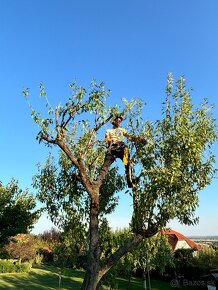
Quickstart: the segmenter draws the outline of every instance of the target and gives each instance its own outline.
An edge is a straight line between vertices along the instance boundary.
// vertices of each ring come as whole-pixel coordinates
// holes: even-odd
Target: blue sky
[[[39,83],[43,82],[52,104],[56,105],[70,96],[69,84],[75,80],[81,85],[87,87],[92,79],[105,82],[107,88],[111,89],[111,95],[114,101],[118,100],[122,97],[142,97],[147,103],[147,114],[145,118],[154,120],[160,117],[160,107],[165,95],[166,77],[168,72],[173,72],[175,79],[184,74],[187,81],[187,86],[193,87],[193,99],[195,104],[199,104],[205,97],[215,105],[214,116],[218,118],[218,37],[218,20],[217,16],[218,6],[217,0],[202,1],[190,0],[179,1],[171,0],[137,0],[133,1],[127,0],[76,0],[0,0],[0,97],[1,103],[0,126],[1,135],[0,150],[0,179],[5,185],[13,177],[17,179],[22,188],[31,187],[32,177],[36,172],[36,163],[44,161],[48,153],[48,149],[38,144],[35,138],[37,128],[31,119],[29,110],[21,93],[24,86],[30,88],[31,98],[34,105],[40,109],[38,102]],[[176,230],[180,230],[184,234],[218,234],[218,200],[217,189],[218,183],[215,179],[212,184],[201,193],[199,206],[197,213],[201,219],[197,227],[183,227],[174,222],[170,225]],[[111,217],[111,223],[114,227],[128,224],[129,217],[128,213],[131,207],[129,199],[124,198],[115,216]],[[35,231],[39,233],[50,226],[44,216],[38,224]],[[216,143],[214,150],[215,154],[218,148]]]

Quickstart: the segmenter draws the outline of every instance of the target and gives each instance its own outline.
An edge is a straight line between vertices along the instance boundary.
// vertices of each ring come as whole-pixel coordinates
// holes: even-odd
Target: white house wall
[[[186,241],[178,241],[176,245],[175,250],[182,249],[182,248],[185,249],[190,249],[191,248]]]

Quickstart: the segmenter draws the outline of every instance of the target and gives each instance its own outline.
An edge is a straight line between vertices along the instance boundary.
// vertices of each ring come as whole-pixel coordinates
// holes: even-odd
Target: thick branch
[[[121,247],[104,262],[100,270],[99,275],[99,281],[110,269],[110,268],[114,266],[120,259],[123,256],[127,253],[130,252],[138,247],[143,238],[141,235],[134,235],[132,239],[129,240],[126,244]]]
[[[77,160],[73,155],[67,145],[61,140],[57,140],[56,143],[64,152],[67,156],[78,169],[80,170],[80,168],[79,164]]]
[[[110,115],[107,119],[103,121],[94,128],[93,130],[96,132],[110,120],[113,116],[114,115]]]
[[[92,195],[92,183],[91,183],[89,178],[86,173],[86,169],[82,158],[78,158],[79,169],[82,182],[85,187],[87,191],[90,195],[91,197]]]
[[[59,125],[58,121],[59,117],[59,112],[57,108],[56,107],[55,115],[56,129],[56,131]]]
[[[73,155],[68,147],[62,140],[58,140],[57,143],[58,145],[65,153],[72,162],[78,169],[80,173],[81,179],[82,184],[83,184],[90,196],[92,195],[92,189],[91,187],[92,185],[89,178],[87,177],[86,173],[86,169],[83,161],[82,158],[76,159]]]
[[[94,146],[94,144],[92,140],[93,137],[95,133],[95,131],[93,131],[89,139],[89,140],[86,144],[85,150],[84,151],[81,155],[81,156],[83,159],[86,155],[88,151],[91,146]]]
[[[129,252],[133,251],[134,250],[139,246],[143,239],[148,238],[154,235],[158,232],[157,227],[152,227],[152,230],[151,228],[143,231],[142,233],[138,233],[136,234],[128,241],[122,246],[114,253],[107,259],[104,261],[99,273],[99,281],[120,259],[123,256]]]
[[[104,162],[99,174],[99,175],[96,181],[97,181],[98,186],[100,187],[102,183],[105,178],[105,177],[108,172],[109,168],[114,161],[115,159],[111,154],[107,153],[106,153]]]
[[[43,140],[47,142],[48,143],[57,145],[57,143],[56,139],[50,139],[48,135],[43,135],[40,140],[40,141]]]
[[[58,138],[54,139],[50,139],[47,135],[45,135],[41,138],[44,140],[49,143],[53,144],[58,145],[76,167],[78,168],[80,175],[81,178],[78,177],[86,189],[90,196],[92,196],[92,184],[86,173],[86,169],[82,158],[76,159],[69,148],[62,140]]]
[[[67,145],[61,140],[57,138],[55,139],[51,139],[46,135],[45,135],[41,138],[44,140],[49,143],[54,144],[59,146],[67,156],[72,162],[79,170],[81,174],[84,174],[85,172],[85,167],[81,159],[77,160],[71,152]]]
[[[110,115],[107,119],[103,121],[95,127],[93,128],[95,129],[91,130],[90,135],[89,141],[87,143],[84,151],[82,155],[80,155],[84,158],[86,155],[90,147],[94,145],[92,141],[92,139],[96,132],[103,126],[111,119],[113,115]]]

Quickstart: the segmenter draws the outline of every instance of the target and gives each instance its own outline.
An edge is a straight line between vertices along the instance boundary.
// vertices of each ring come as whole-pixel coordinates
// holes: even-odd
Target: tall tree
[[[40,215],[39,211],[35,209],[36,205],[36,202],[33,196],[27,190],[23,191],[23,190],[19,188],[17,180],[12,179],[5,187],[0,182],[0,244],[2,245],[7,242],[8,238],[17,234],[20,233],[26,234],[31,230],[35,222],[36,222]]]
[[[110,92],[106,90],[103,83],[97,84],[93,82],[88,93],[83,87],[78,87],[75,83],[71,85],[72,95],[64,106],[60,105],[53,109],[47,99],[43,86],[40,84],[40,95],[45,97],[49,115],[45,119],[31,107],[33,119],[41,127],[37,139],[45,144],[58,146],[61,150],[59,161],[59,171],[51,159],[47,161],[45,167],[39,168],[39,172],[35,179],[35,186],[40,190],[39,198],[45,203],[52,217],[56,219],[62,213],[66,220],[72,216],[75,226],[79,226],[83,221],[88,223],[89,231],[89,244],[86,275],[81,289],[86,290],[93,290],[97,288],[101,279],[119,260],[122,256],[136,248],[142,240],[152,236],[163,227],[172,219],[177,218],[182,223],[190,225],[196,223],[197,219],[194,214],[198,203],[198,192],[210,183],[215,173],[214,166],[214,157],[210,150],[210,146],[217,140],[215,120],[211,116],[210,108],[205,100],[199,108],[195,108],[191,100],[191,91],[186,89],[184,78],[180,78],[173,90],[173,77],[169,75],[165,101],[162,105],[162,119],[154,123],[142,119],[142,112],[143,104],[141,100],[123,100],[123,106],[115,105],[111,107],[105,104]],[[116,168],[111,167],[114,157],[105,149],[104,138],[105,126],[118,112],[126,117],[127,123],[126,128],[129,134],[139,136],[148,140],[147,146],[135,142],[127,141],[130,151],[133,180],[129,193],[133,199],[133,213],[131,225],[132,234],[127,242],[121,245],[117,250],[106,257],[101,257],[99,226],[102,216],[114,209],[118,201],[113,194],[123,188],[123,182]],[[23,92],[28,97],[28,89]]]

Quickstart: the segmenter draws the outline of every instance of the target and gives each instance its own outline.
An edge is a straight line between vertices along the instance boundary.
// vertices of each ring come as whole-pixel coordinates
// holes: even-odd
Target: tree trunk
[[[99,227],[99,222],[98,218],[99,212],[99,189],[106,175],[111,164],[113,163],[114,159],[110,154],[106,154],[103,166],[99,175],[95,183],[87,183],[87,179],[83,177],[83,183],[89,194],[91,199],[90,210],[89,233],[89,247],[86,272],[83,283],[80,290],[99,290],[100,282],[103,277],[120,259],[123,256],[127,253],[138,247],[143,238],[153,236],[154,232],[150,233],[147,229],[147,233],[143,235],[139,234],[135,234],[126,244],[122,246],[114,253],[110,257],[106,258],[104,262],[100,266],[100,250]]]
[[[87,268],[83,283],[81,287],[81,290],[96,290],[99,281],[100,259],[100,249],[99,234],[98,227],[99,223],[98,218],[98,213],[99,209],[98,198],[96,198],[92,200],[90,208],[90,239],[90,243],[88,255]]]
[[[100,251],[99,228],[99,222],[98,218],[99,210],[99,190],[102,183],[107,173],[110,166],[114,161],[114,159],[110,154],[106,154],[104,162],[99,175],[95,183],[90,186],[86,179],[83,179],[83,183],[89,194],[91,198],[90,212],[89,231],[90,238],[89,243],[89,248],[87,264],[87,268],[83,283],[80,290],[97,290],[100,284],[99,282],[101,278],[99,274],[100,270]],[[81,163],[81,159],[79,162]]]
[[[128,290],[130,289],[130,285],[132,276],[132,270],[133,272],[132,267],[131,265],[129,272],[128,278],[128,282],[127,289]]]
[[[85,275],[85,277],[82,285],[81,290],[95,290],[97,289],[98,279],[97,280],[98,275],[93,275],[95,274],[87,271]]]

